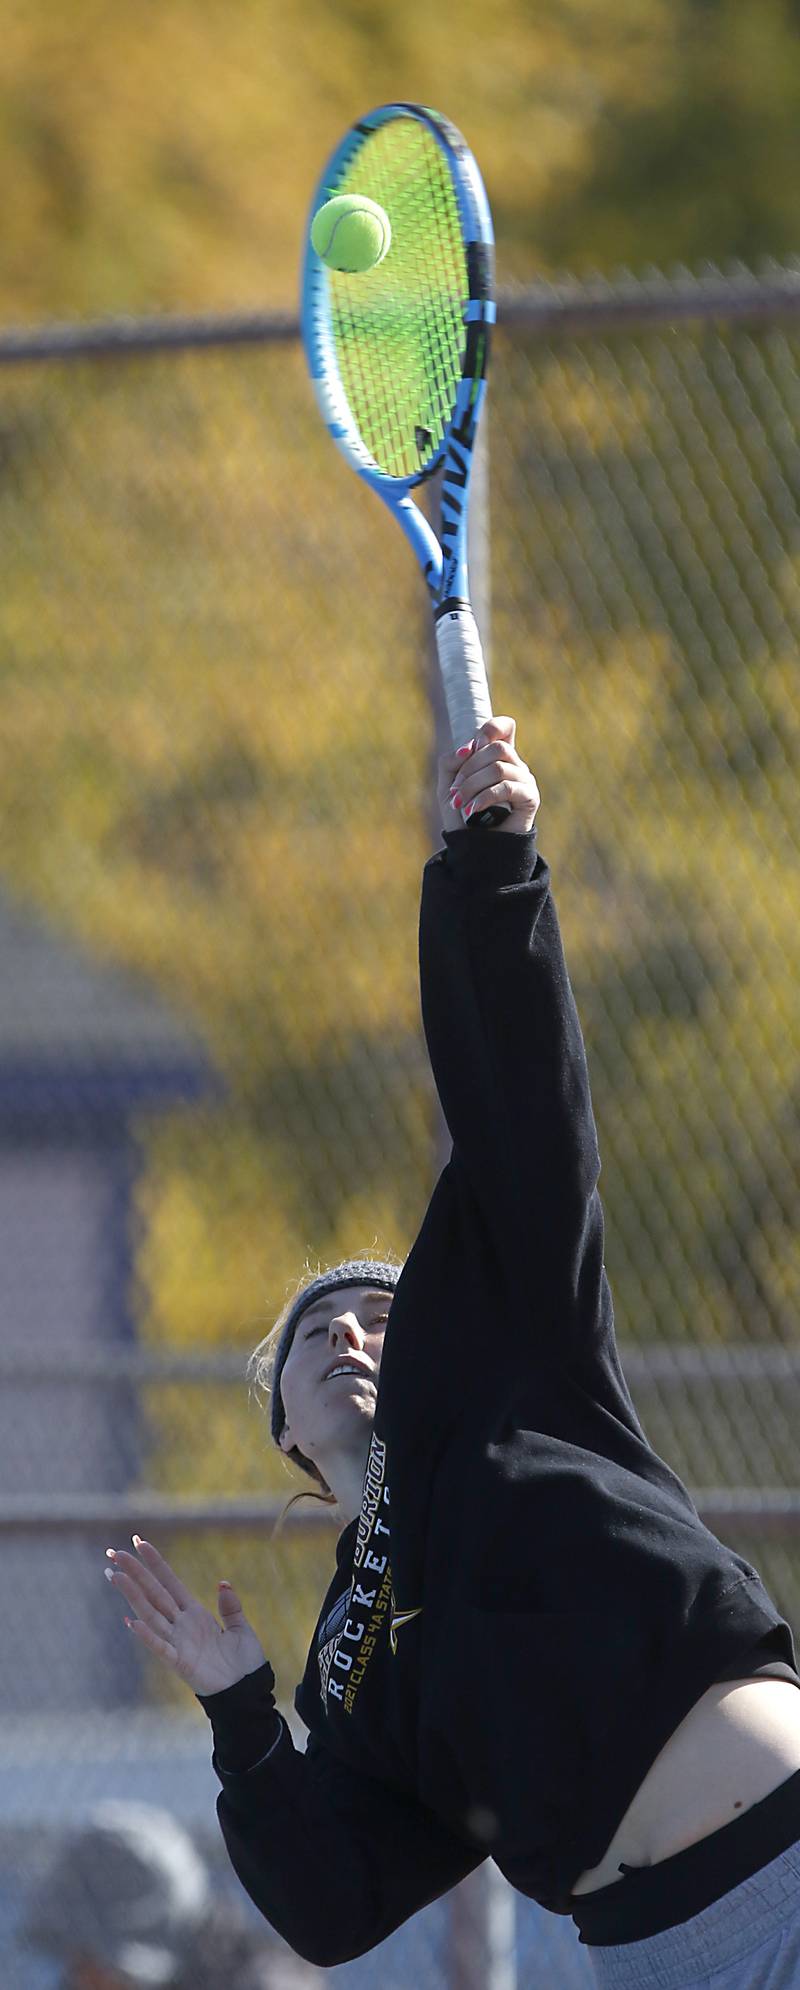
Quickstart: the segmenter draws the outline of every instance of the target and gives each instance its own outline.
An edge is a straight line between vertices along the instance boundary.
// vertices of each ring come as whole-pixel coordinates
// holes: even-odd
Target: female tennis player
[[[600,1986],[782,1990],[800,1984],[800,1695],[792,1633],[753,1569],[705,1528],[683,1483],[648,1443],[620,1368],[604,1261],[598,1150],[582,1036],[562,949],[548,866],[536,850],[537,784],[516,749],[513,719],[488,720],[466,752],[438,763],[444,846],[424,865],[419,936],[422,1014],[430,1061],[453,1147],[405,1264],[357,1258],[304,1282],[252,1360],[271,1381],[272,1434],[284,1453],[338,1505],[336,1565],[294,1703],[309,1735],[301,1752],[273,1701],[274,1673],[233,1589],[219,1588],[219,1619],[194,1598],[154,1546],[133,1536],[136,1555],[108,1550],[138,1638],[192,1689],[212,1722],[219,1822],[233,1868],[259,1911],[301,1956],[325,1967],[367,1951],[490,1856],[519,1891],[576,1923]],[[512,805],[501,826],[463,826],[466,805],[479,813],[496,800]]]

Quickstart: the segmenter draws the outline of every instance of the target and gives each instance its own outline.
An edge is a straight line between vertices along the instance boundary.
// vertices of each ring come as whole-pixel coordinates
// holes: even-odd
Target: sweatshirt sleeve
[[[449,1889],[484,1861],[485,1853],[458,1839],[417,1801],[349,1767],[312,1735],[304,1753],[296,1749],[285,1721],[275,1708],[273,1668],[266,1664],[221,1693],[198,1698],[212,1724],[214,1743],[212,1763],[221,1785],[216,1810],[229,1858],[241,1884],[262,1915],[302,1958],[323,1968],[342,1963],[375,1947],[399,1925]]]
[[[434,1080],[453,1143],[451,1168],[456,1180],[463,1175],[515,1300],[514,1315],[529,1324],[533,1313],[543,1334],[572,1338],[574,1348],[613,1322],[603,1263],[603,1216],[597,1189],[600,1161],[582,1033],[566,965],[547,864],[536,849],[536,830],[520,836],[488,830],[463,830],[445,834],[446,847],[425,864],[420,915],[420,978],[422,1017]]]

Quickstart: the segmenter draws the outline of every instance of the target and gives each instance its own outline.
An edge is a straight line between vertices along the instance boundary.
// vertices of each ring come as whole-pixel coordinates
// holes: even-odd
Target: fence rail
[[[710,320],[758,326],[800,316],[800,260],[797,268],[772,266],[761,276],[738,264],[726,271],[709,264],[700,275],[684,270],[671,277],[657,269],[639,276],[625,271],[615,280],[599,277],[587,281],[567,280],[520,289],[500,288],[497,294],[497,323],[505,329],[522,328],[534,335],[554,339],[610,330],[638,331],[652,325]],[[111,317],[95,321],[6,328],[0,331],[0,365],[24,361],[81,359],[209,348],[297,343],[301,331],[297,312],[246,312]]]
[[[40,1499],[5,1495],[0,1513],[0,1538],[27,1535],[43,1538],[50,1535],[99,1536],[160,1528],[179,1533],[240,1532],[262,1536],[273,1531],[287,1502],[268,1500],[230,1500],[218,1495],[213,1500],[171,1499],[145,1492],[122,1498],[114,1494],[71,1498],[52,1494]],[[727,1535],[733,1527],[741,1537],[754,1535],[770,1542],[795,1540],[800,1532],[800,1488],[761,1489],[757,1494],[737,1489],[689,1489],[702,1521],[710,1530]],[[329,1541],[336,1538],[332,1518],[322,1510],[296,1508],[286,1516],[285,1532]]]

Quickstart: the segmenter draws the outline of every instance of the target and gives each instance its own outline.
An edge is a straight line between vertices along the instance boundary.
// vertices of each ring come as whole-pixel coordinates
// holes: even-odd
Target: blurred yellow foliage
[[[495,215],[502,274],[524,280],[551,271],[795,249],[798,231],[796,175],[791,166],[799,85],[792,21],[778,0],[726,0],[714,10],[661,0],[545,0],[533,10],[520,0],[446,2],[434,13],[419,0],[403,6],[308,0],[301,10],[244,0],[113,10],[97,0],[76,0],[56,17],[46,0],[10,0],[4,11],[0,77],[0,173],[5,189],[0,318],[11,321],[130,312],[294,307],[302,236],[316,178],[344,130],[373,104],[399,99],[432,103],[461,126],[483,167]]]

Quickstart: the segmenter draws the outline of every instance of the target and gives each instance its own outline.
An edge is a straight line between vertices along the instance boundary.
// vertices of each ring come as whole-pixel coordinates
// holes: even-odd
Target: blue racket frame
[[[454,747],[465,743],[491,711],[485,668],[468,589],[467,526],[474,444],[484,396],[491,329],[497,317],[494,296],[494,234],[487,196],[478,167],[460,132],[439,113],[419,105],[400,102],[380,106],[354,124],[333,152],[319,177],[310,205],[302,279],[301,328],[307,362],[320,412],[336,445],[359,476],[374,489],[398,521],[412,547],[429,590]],[[390,119],[413,118],[425,126],[445,154],[458,207],[466,257],[468,290],[463,309],[465,336],[462,372],[451,422],[436,453],[414,474],[397,478],[382,472],[365,445],[353,421],[339,373],[330,318],[330,272],[313,249],[309,231],[318,208],[337,191],[347,169],[373,133]],[[441,469],[441,541],[409,493]],[[509,813],[500,805],[470,819],[489,826]]]
[[[375,109],[353,126],[332,154],[316,185],[309,213],[302,285],[301,326],[307,361],[320,412],[333,439],[351,465],[390,507],[413,547],[436,610],[450,597],[468,600],[466,532],[468,498],[474,440],[486,386],[485,374],[490,330],[497,317],[493,294],[494,236],[488,200],[476,162],[459,131],[437,112],[409,103],[391,103]],[[436,455],[416,474],[399,479],[382,473],[364,445],[353,422],[338,373],[328,307],[330,274],[310,243],[310,227],[318,208],[335,193],[345,172],[368,139],[380,126],[397,117],[413,117],[427,127],[447,158],[457,202],[467,256],[469,294],[464,313],[467,335],[462,374],[452,422]],[[442,463],[442,547],[426,519],[408,494],[433,475]]]

